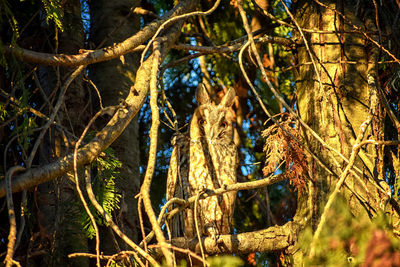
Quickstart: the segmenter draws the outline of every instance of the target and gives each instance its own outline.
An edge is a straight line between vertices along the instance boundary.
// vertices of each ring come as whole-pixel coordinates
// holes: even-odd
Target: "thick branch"
[[[252,232],[248,232],[232,235],[223,235],[219,236],[217,245],[215,245],[215,240],[209,237],[202,238],[202,242],[205,253],[209,255],[222,254],[244,253],[244,254],[252,252],[268,252],[286,249],[293,245],[297,239],[298,227],[300,226],[294,222],[289,222],[284,225],[270,227],[266,229]],[[190,240],[182,237],[172,239],[172,245],[181,248],[185,248],[200,254],[200,246],[197,238]],[[157,254],[160,254],[159,250],[157,250]]]
[[[121,57],[119,56],[135,51],[140,51],[144,49],[144,47],[138,47],[154,35],[158,28],[166,21],[171,18],[182,14],[194,9],[194,5],[198,1],[180,1],[180,3],[173,9],[162,17],[162,19],[154,21],[145,27],[139,32],[120,43],[107,47],[96,50],[83,50],[83,52],[75,55],[57,54],[42,53],[17,47],[4,47],[6,53],[12,53],[18,59],[22,61],[26,61],[46,65],[52,65],[73,66],[86,65]]]
[[[141,66],[137,72],[134,88],[128,95],[124,102],[107,124],[88,144],[79,149],[77,156],[77,167],[82,166],[91,162],[106,148],[111,145],[114,141],[123,131],[139,111],[144,102],[149,90],[149,84],[152,62],[152,56],[150,56]],[[54,162],[35,169],[29,169],[24,173],[13,178],[13,186],[12,191],[17,192],[54,179],[73,169],[73,153],[58,159]],[[175,41],[180,32],[180,28],[174,26],[166,33],[169,37],[167,41],[162,44],[166,53]],[[187,12],[195,8],[197,1],[187,1],[180,6],[186,7],[179,9],[179,13]],[[0,182],[0,197],[5,197],[5,189],[4,180]]]

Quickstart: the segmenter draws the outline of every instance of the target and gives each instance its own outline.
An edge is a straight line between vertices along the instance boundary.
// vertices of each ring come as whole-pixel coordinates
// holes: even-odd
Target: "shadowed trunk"
[[[140,184],[139,163],[138,121],[135,117],[118,139],[114,142],[112,146],[118,159],[122,162],[121,174],[116,183],[117,188],[122,194],[119,217],[117,220],[125,233],[135,241],[138,240],[140,229],[138,228],[137,203],[135,196],[139,191]],[[115,43],[122,41],[136,33],[140,28],[140,23],[139,16],[131,11],[140,4],[140,1],[113,1],[104,0],[100,1],[90,1],[92,31],[91,40],[95,46],[103,47]],[[140,54],[129,54],[120,58],[91,66],[89,76],[98,88],[101,94],[103,106],[117,105],[121,101],[128,95],[130,89],[134,84],[135,75],[138,67]],[[106,240],[112,240],[110,229],[106,228],[102,230],[101,239],[104,240],[101,244],[105,253],[111,253],[119,251],[115,246],[115,242],[109,242]],[[96,93],[93,100],[98,104],[98,98]],[[126,249],[124,246],[120,249]]]

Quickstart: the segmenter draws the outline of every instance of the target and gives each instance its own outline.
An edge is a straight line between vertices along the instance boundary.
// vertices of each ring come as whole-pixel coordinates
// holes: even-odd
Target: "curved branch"
[[[5,179],[6,187],[7,203],[8,213],[9,217],[10,229],[8,237],[7,253],[5,259],[5,263],[7,267],[8,267],[12,266],[15,262],[13,259],[15,244],[17,231],[16,220],[13,201],[11,190],[11,179],[14,173],[16,172],[25,170],[25,168],[21,166],[18,165],[11,168],[7,171]]]
[[[119,137],[122,132],[136,115],[142,106],[148,94],[151,69],[152,65],[152,57],[150,56],[140,67],[137,72],[136,77],[135,84],[125,100],[120,106],[104,128],[96,134],[96,136],[87,144],[78,150],[77,157],[77,166],[80,167],[93,161],[102,151],[113,143],[115,139]],[[73,152],[65,157],[59,158],[55,161],[39,168],[29,169],[24,173],[13,178],[13,192],[18,192],[23,190],[54,179],[73,169]],[[162,46],[166,54],[180,33],[180,27],[172,27],[166,33],[168,36],[167,42],[163,42]],[[179,9],[179,13],[187,12],[193,10],[198,1],[189,1],[184,2],[180,7],[186,7]],[[0,183],[0,197],[5,197],[5,190],[4,179]]]
[[[157,88],[157,83],[158,79],[157,75],[162,55],[160,49],[160,42],[156,39],[153,44],[152,66],[150,82],[150,104],[152,116],[152,119],[150,131],[150,141],[148,162],[144,179],[140,191],[143,201],[144,207],[149,219],[156,236],[157,240],[161,246],[167,265],[171,266],[173,261],[171,252],[163,246],[166,242],[164,235],[159,225],[150,200],[150,188],[155,166],[157,154],[157,148],[158,130],[160,122],[159,119],[159,110],[157,104],[158,93]]]
[[[136,34],[117,44],[99,49],[95,50],[81,50],[82,53],[73,55],[42,53],[17,47],[5,47],[5,52],[9,54],[13,54],[17,59],[34,63],[46,65],[61,66],[72,66],[87,65],[120,57],[120,56],[131,52],[140,51],[144,49],[143,43],[153,36],[161,25],[171,18],[175,17],[194,9],[194,4],[190,1],[181,1],[176,7],[164,15],[161,20],[156,20],[149,24]]]

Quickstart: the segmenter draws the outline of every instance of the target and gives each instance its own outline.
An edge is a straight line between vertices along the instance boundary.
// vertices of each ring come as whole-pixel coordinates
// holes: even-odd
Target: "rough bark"
[[[354,28],[345,22],[335,11],[328,9],[309,1],[298,1],[295,7],[296,19],[302,28],[313,29],[324,31],[341,31],[341,33],[305,33],[311,51],[308,51],[305,45],[298,47],[297,60],[301,64],[296,81],[297,85],[298,108],[301,118],[331,147],[348,159],[350,155],[361,125],[367,119],[370,106],[371,89],[367,82],[367,75],[372,75],[376,80],[376,55],[377,49],[366,40],[363,35],[350,32]],[[336,152],[332,152],[313,138],[308,131],[304,129],[304,137],[308,145],[335,175],[331,175],[310,157],[308,160],[309,174],[312,181],[308,183],[308,194],[300,199],[295,220],[302,224],[314,227],[318,224],[322,210],[339,177],[347,164]],[[362,172],[357,172],[358,178],[353,173],[347,177],[341,191],[354,215],[368,214],[371,218],[379,211],[388,198],[383,185],[376,182],[375,169],[377,157],[376,151],[371,146],[362,148],[354,165]],[[362,28],[366,25],[366,31],[374,31],[368,18],[359,18],[355,16],[356,12],[355,7],[350,1],[320,1],[342,13],[354,24]],[[311,61],[310,52],[316,63],[316,71],[313,64],[303,64]],[[374,136],[370,126],[365,136]],[[301,256],[296,258],[299,264],[301,261]],[[357,62],[357,64],[351,64],[347,62]],[[302,38],[298,33],[297,38]]]

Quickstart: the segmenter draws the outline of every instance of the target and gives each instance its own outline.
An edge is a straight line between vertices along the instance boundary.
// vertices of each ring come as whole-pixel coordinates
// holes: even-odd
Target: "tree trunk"
[[[369,19],[356,17],[356,4],[351,1],[320,1],[333,9],[326,8],[314,2],[306,1],[296,1],[294,9],[296,19],[302,28],[324,31],[341,31],[341,33],[304,33],[311,51],[303,44],[298,47],[297,60],[301,64],[296,81],[297,85],[298,111],[300,116],[322,139],[329,146],[338,152],[333,151],[316,140],[309,131],[301,127],[307,144],[325,165],[324,167],[308,155],[308,167],[310,179],[307,186],[307,193],[300,198],[295,220],[304,226],[309,225],[315,230],[320,220],[321,213],[330,195],[348,163],[336,152],[341,153],[346,159],[350,158],[356,139],[360,132],[360,127],[367,119],[370,111],[372,95],[377,93],[375,88],[367,83],[369,74],[377,82],[377,47],[371,44],[363,35],[352,32],[354,28],[345,21],[334,9],[342,13],[348,19],[358,27],[362,28],[366,25],[367,32],[376,30]],[[370,145],[361,148],[354,165],[358,169],[348,175],[341,189],[341,193],[354,216],[360,216],[367,215],[372,218],[378,213],[388,200],[388,186],[382,178],[384,174],[377,171],[382,163],[378,160],[382,154],[382,147],[375,148]],[[372,110],[375,116],[371,125],[367,128],[364,139],[383,140],[383,113],[377,105],[376,110]],[[295,266],[303,261],[302,256],[297,254]],[[315,66],[311,63],[310,52],[315,62]],[[297,40],[303,40],[299,33]],[[330,170],[333,174],[329,173],[326,168]]]
[[[140,184],[139,160],[138,126],[137,115],[117,140],[111,146],[115,151],[116,156],[123,164],[121,169],[120,178],[116,181],[116,185],[122,194],[121,205],[121,217],[118,219],[125,233],[135,241],[138,241],[140,229],[138,229],[137,202],[134,196],[139,192]],[[131,11],[140,4],[140,1],[101,0],[101,1],[90,1],[92,33],[91,40],[96,46],[104,47],[122,41],[136,33],[140,28],[140,23],[139,16],[135,14]],[[128,95],[130,88],[134,85],[135,75],[139,64],[140,54],[129,54],[121,58],[93,65],[90,69],[89,76],[98,88],[101,94],[103,106],[116,105]],[[106,253],[118,252],[113,242],[108,242],[105,240],[110,240],[110,230],[107,228],[102,231],[101,235],[103,251]],[[97,93],[93,100],[98,103]]]
[[[50,252],[44,256],[39,264],[66,266],[85,266],[89,265],[89,260],[84,258],[77,258],[69,259],[68,254],[76,252],[84,252],[88,250],[87,239],[80,220],[81,204],[75,189],[73,173],[69,173],[59,179],[38,186],[38,193],[35,198],[38,204],[38,215],[39,227],[46,229],[46,234],[49,240]],[[64,97],[64,103],[57,115],[57,121],[67,127],[69,131],[79,136],[89,118],[88,110],[83,108],[88,106],[82,82],[82,74],[69,85]],[[84,45],[84,37],[81,16],[80,0],[68,0],[63,3],[64,16],[63,21],[64,32],[58,31],[56,42],[58,49],[57,53],[76,54]],[[43,144],[41,156],[41,163],[49,161],[49,154],[59,158],[73,151],[73,140],[67,140],[65,133],[49,131],[48,139]],[[41,72],[41,82],[48,95],[57,89],[56,99],[64,83],[74,68],[42,67]]]

